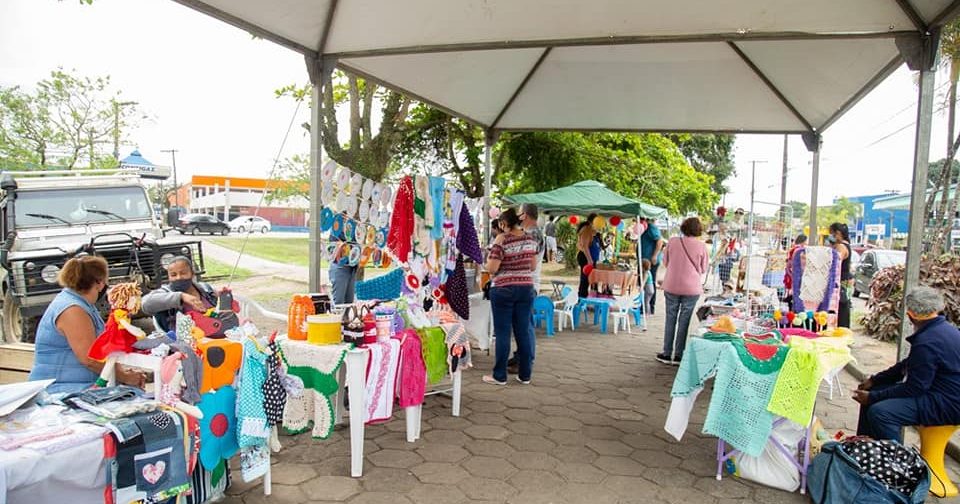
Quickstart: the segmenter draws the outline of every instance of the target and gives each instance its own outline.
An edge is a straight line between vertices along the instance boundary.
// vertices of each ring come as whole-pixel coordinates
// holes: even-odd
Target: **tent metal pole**
[[[482,235],[484,240],[484,246],[490,243],[491,233],[491,220],[490,215],[492,187],[492,149],[494,141],[494,133],[490,130],[486,130],[484,138],[484,200],[482,221],[484,227]]]
[[[820,154],[822,141],[819,135],[816,135],[812,146],[808,144],[808,148],[812,148],[813,155],[812,166],[812,175],[809,220],[809,243],[813,245],[819,245],[819,232],[817,224],[817,216],[818,194],[820,163]]]
[[[309,74],[311,78],[311,95],[310,134],[311,138],[310,157],[310,220],[308,224],[309,236],[309,284],[310,292],[315,293],[321,292],[322,280],[322,255],[323,243],[319,223],[320,215],[323,207],[320,198],[322,186],[321,171],[323,148],[322,125],[322,100],[323,86],[330,81],[332,74],[332,66],[325,66],[321,60],[308,58],[306,60]]]
[[[904,294],[919,285],[922,245],[926,216],[925,201],[929,159],[936,71],[935,64],[924,64],[919,73],[919,90],[915,142],[915,153],[913,167],[913,181],[911,194],[909,227],[908,232],[906,269],[904,283]],[[909,349],[909,345],[905,337],[913,332],[904,305],[901,312],[902,317],[901,332],[898,342],[898,361],[905,357]]]

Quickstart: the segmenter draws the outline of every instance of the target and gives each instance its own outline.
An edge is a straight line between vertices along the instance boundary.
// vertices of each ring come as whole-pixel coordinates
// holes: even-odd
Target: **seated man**
[[[914,334],[906,338],[912,347],[907,358],[888,369],[874,375],[861,384],[854,393],[854,399],[861,404],[857,434],[880,440],[888,439],[902,442],[901,428],[912,425],[931,426],[960,424],[960,331],[938,314],[944,310],[944,299],[939,291],[927,287],[917,287],[907,294],[904,300],[908,315],[915,328]]]

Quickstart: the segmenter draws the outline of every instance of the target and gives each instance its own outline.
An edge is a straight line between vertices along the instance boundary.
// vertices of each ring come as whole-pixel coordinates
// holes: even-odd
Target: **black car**
[[[859,297],[860,293],[864,293],[870,296],[870,285],[875,274],[885,268],[905,264],[906,260],[906,252],[902,251],[881,249],[868,249],[863,254],[853,273],[854,275],[854,297]]]
[[[189,233],[195,235],[202,232],[203,233],[227,235],[230,230],[229,225],[213,216],[204,214],[189,214],[180,218],[175,228],[182,234]]]

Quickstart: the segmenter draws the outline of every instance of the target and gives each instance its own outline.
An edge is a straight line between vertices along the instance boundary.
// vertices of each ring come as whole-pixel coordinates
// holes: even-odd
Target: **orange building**
[[[177,195],[180,206],[190,213],[208,213],[226,221],[240,216],[256,214],[270,221],[274,227],[304,228],[307,226],[309,203],[307,198],[299,196],[292,197],[281,200],[270,200],[269,196],[271,189],[293,182],[253,178],[194,175],[189,183],[180,187]],[[176,204],[171,194],[170,205]]]

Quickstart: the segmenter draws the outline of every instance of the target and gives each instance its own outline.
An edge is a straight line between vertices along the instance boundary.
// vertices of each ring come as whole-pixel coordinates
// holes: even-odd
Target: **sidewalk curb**
[[[859,382],[863,381],[869,376],[863,370],[858,367],[856,363],[851,362],[846,365],[845,370]],[[956,461],[960,462],[960,446],[956,442],[952,440],[948,442],[945,452],[948,455]]]

